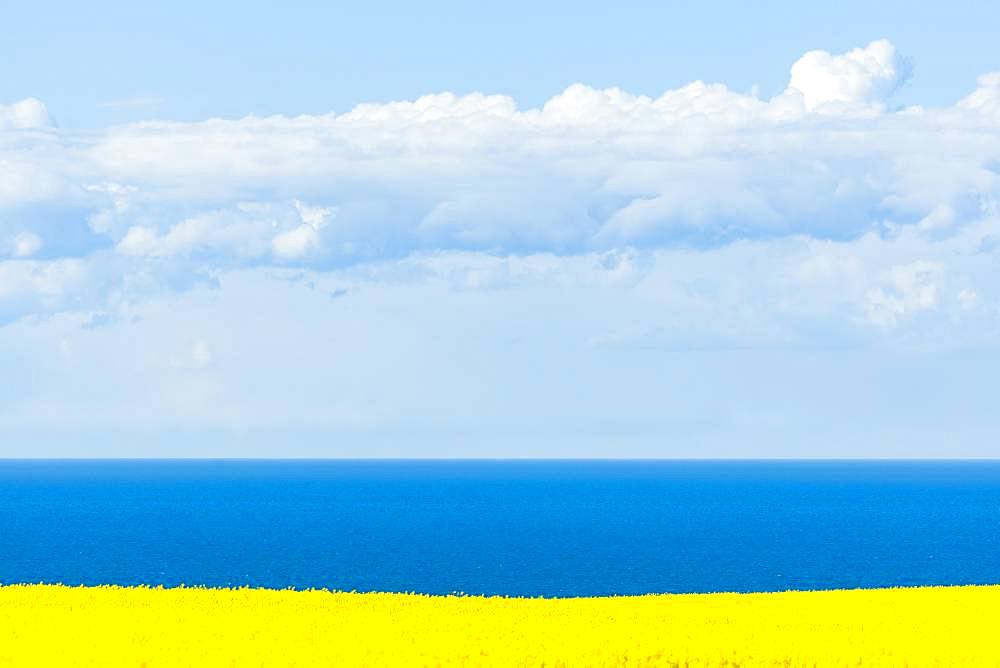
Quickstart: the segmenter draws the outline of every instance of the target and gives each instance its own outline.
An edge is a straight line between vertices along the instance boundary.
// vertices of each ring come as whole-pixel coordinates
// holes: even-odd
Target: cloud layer
[[[804,236],[841,242],[910,227],[941,238],[995,214],[1000,174],[1000,74],[983,75],[974,91],[950,108],[886,110],[891,93],[909,77],[910,66],[887,40],[839,55],[813,50],[792,65],[788,89],[769,101],[734,92],[722,85],[695,82],[654,99],[576,84],[537,109],[521,110],[505,96],[437,94],[411,101],[362,106],[342,115],[207,120],[200,123],[146,122],[88,134],[48,127],[46,109],[33,98],[0,108],[0,162],[6,175],[0,188],[0,250],[11,260],[61,261],[111,254],[122,258],[122,272],[142,260],[192,264],[213,271],[245,266],[288,265],[327,269],[433,251],[578,254],[623,248],[713,248],[740,240]]]
[[[981,75],[966,97],[945,108],[893,108],[892,93],[907,81],[913,67],[887,40],[839,54],[812,50],[792,65],[787,89],[769,100],[699,80],[654,98],[576,84],[532,110],[502,95],[436,93],[411,101],[360,105],[347,113],[312,116],[145,122],[86,132],[54,127],[43,104],[31,98],[0,107],[0,335],[8,372],[23,352],[51,390],[10,397],[1,419],[30,426],[54,411],[68,422],[114,421],[72,387],[61,396],[58,367],[114,378],[96,396],[113,405],[155,391],[158,398],[133,412],[139,422],[176,419],[199,424],[322,422],[329,415],[358,429],[396,415],[451,415],[466,399],[416,386],[385,388],[400,375],[466,382],[485,356],[498,361],[481,373],[505,388],[505,362],[538,356],[538,369],[572,350],[595,375],[628,383],[602,361],[621,354],[662,355],[680,351],[846,350],[951,351],[1000,343],[1000,212],[1000,72]],[[641,388],[609,387],[586,411],[597,415],[617,395],[632,397],[643,409],[621,405],[606,418],[656,414],[642,393],[662,390],[654,378]],[[312,368],[348,379],[358,394],[321,401],[328,384],[300,391],[295,383]],[[271,381],[264,400],[234,360],[238,349]],[[145,343],[123,362],[118,344],[138,338]],[[575,363],[566,358],[551,372],[570,375]],[[569,389],[544,380],[552,394]]]

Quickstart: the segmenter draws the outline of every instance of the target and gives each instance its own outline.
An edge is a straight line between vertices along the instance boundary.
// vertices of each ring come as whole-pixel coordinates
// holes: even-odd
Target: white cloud
[[[0,260],[0,326],[25,315],[57,311],[74,308],[81,291],[88,288],[89,272],[86,261],[79,259],[65,259],[49,261],[27,260]]]
[[[978,87],[973,93],[959,101],[956,106],[961,109],[965,109],[1000,117],[1000,72],[992,72],[978,77],[977,81]]]
[[[123,239],[118,243],[117,248],[123,253],[127,255],[138,255],[138,256],[154,254],[161,241],[155,231],[147,227],[135,226],[130,228]]]
[[[150,122],[114,128],[86,154],[101,179],[133,189],[126,205],[114,194],[103,209],[89,214],[95,229],[111,230],[112,221],[146,218],[162,237],[196,206],[224,210],[243,202],[285,207],[299,199],[338,208],[336,228],[283,224],[269,236],[251,225],[240,228],[260,251],[262,235],[274,260],[328,263],[332,254],[358,261],[397,256],[429,247],[514,252],[549,250],[562,253],[606,249],[625,244],[656,247],[672,243],[715,244],[746,237],[799,234],[842,239],[888,223],[922,223],[940,232],[969,218],[957,210],[964,201],[996,198],[999,177],[988,166],[1000,157],[1000,140],[982,140],[990,119],[967,104],[950,109],[885,113],[882,102],[907,76],[907,65],[884,39],[842,55],[811,52],[795,65],[787,92],[767,102],[731,91],[721,84],[693,83],[655,98],[575,84],[537,109],[519,110],[512,99],[500,96],[438,94],[407,102],[361,106],[343,115],[255,118],[184,123]],[[935,130],[943,123],[952,128],[947,140]]]
[[[943,265],[939,262],[920,260],[903,265],[894,265],[885,272],[883,279],[885,285],[873,288],[868,292],[865,308],[869,320],[878,325],[895,326],[901,318],[918,312],[936,308],[938,304],[938,284],[944,271]]]
[[[320,246],[320,238],[317,230],[304,224],[294,229],[276,235],[272,241],[272,247],[275,255],[280,258],[287,259],[299,259]]]
[[[321,232],[335,213],[335,208],[311,206],[297,199],[288,203],[274,204],[250,202],[237,203],[229,208],[212,211],[186,218],[160,232],[156,227],[145,225],[131,226],[116,244],[117,251],[127,256],[156,258],[185,257],[204,257],[223,266],[265,259],[272,253],[281,260],[299,260],[322,248]],[[109,217],[99,219],[104,229],[111,229],[113,216],[109,210]],[[119,212],[123,207],[116,205]]]
[[[36,234],[28,232],[21,232],[13,237],[11,241],[11,255],[16,258],[27,258],[32,256],[42,248],[43,243],[41,238]]]
[[[134,434],[242,427],[225,452],[213,442],[175,439],[166,453],[249,455],[248,436],[287,446],[304,455],[468,455],[467,443],[504,439],[496,454],[581,454],[579,437],[589,439],[594,454],[802,455],[801,444],[825,437],[834,456],[854,440],[907,453],[917,437],[928,454],[940,454],[941,417],[979,420],[965,435],[997,433],[993,397],[1000,317],[1000,75],[983,75],[969,95],[947,107],[892,110],[891,94],[908,77],[908,64],[887,41],[843,54],[811,52],[794,64],[786,91],[767,101],[700,80],[653,97],[575,84],[536,109],[520,109],[509,96],[436,94],[328,115],[136,123],[86,132],[53,127],[37,100],[0,107],[0,333],[0,421],[8,428],[61,430],[58,455],[89,433],[122,433],[115,455],[151,454],[153,445]],[[635,450],[605,437],[646,429]],[[310,429],[323,435],[321,449],[300,450]],[[574,434],[566,452],[553,452],[553,434]],[[778,443],[786,445],[751,453],[745,443]],[[365,437],[377,433],[387,447],[376,452]]]
[[[49,125],[50,121],[46,107],[42,102],[34,98],[28,98],[8,105],[0,104],[0,131],[8,129],[24,129],[41,128]]]
[[[296,199],[293,204],[301,219],[301,224],[294,228],[278,234],[271,241],[273,252],[277,257],[290,260],[299,259],[320,248],[322,244],[320,232],[335,213],[335,209],[327,207],[315,207],[309,206]]]
[[[21,294],[35,293],[47,296],[56,297],[63,293],[66,285],[78,277],[83,269],[83,263],[79,260],[67,260],[55,262],[46,262],[22,260],[0,262],[0,298]]]
[[[879,105],[902,84],[906,81],[910,74],[910,64],[900,56],[891,42],[882,39],[873,42],[864,48],[857,48],[841,55],[834,55],[822,50],[811,51],[802,56],[792,67],[788,91],[800,93],[807,111],[816,111],[846,109],[859,105]]]
[[[324,271],[391,266],[411,281],[427,274],[427,263],[408,264],[406,257],[479,258],[468,266],[449,268],[448,280],[467,289],[505,289],[531,280],[539,263],[551,278],[578,260],[592,268],[565,280],[591,281],[602,291],[612,285],[640,290],[657,281],[671,308],[686,314],[685,332],[708,332],[706,322],[725,323],[717,337],[800,337],[787,322],[882,328],[884,336],[917,326],[932,315],[990,318],[992,268],[978,254],[997,219],[1000,188],[997,75],[980,76],[976,90],[949,108],[887,111],[887,100],[909,74],[909,65],[889,42],[880,40],[840,55],[812,51],[793,64],[787,90],[769,101],[700,80],[653,97],[575,84],[536,109],[520,109],[509,96],[444,93],[384,104],[363,104],[341,115],[142,122],[85,133],[45,127],[44,106],[24,103],[0,139],[0,240],[9,239],[7,255],[79,261],[81,284],[71,298],[27,298],[32,282],[21,281],[8,315],[76,308],[98,309],[143,299],[152,293],[189,289],[241,268],[286,267]],[[665,339],[672,326],[641,323],[623,329]],[[976,308],[951,313],[962,289],[976,295]],[[762,270],[754,255],[773,263],[775,274]],[[716,298],[728,319],[705,305]]]

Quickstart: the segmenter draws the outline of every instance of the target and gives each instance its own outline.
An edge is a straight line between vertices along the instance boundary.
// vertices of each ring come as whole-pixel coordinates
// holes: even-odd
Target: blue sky
[[[0,456],[794,456],[996,456],[1000,273],[1000,57],[991,35],[1000,11],[986,3],[795,6],[784,3],[624,3],[548,3],[544,9],[511,2],[288,6],[176,3],[168,9],[112,4],[5,7],[0,38],[0,338]]]

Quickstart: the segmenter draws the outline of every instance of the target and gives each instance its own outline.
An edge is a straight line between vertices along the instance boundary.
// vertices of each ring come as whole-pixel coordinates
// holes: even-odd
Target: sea
[[[0,465],[0,583],[194,585],[559,597],[673,592],[759,591],[1000,583],[1000,461],[391,460],[1,460]]]

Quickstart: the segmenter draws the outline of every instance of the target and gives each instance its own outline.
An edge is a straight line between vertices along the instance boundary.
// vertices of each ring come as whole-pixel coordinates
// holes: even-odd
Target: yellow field
[[[527,599],[224,589],[77,588],[37,585],[0,587],[0,665],[203,666],[343,665],[718,666],[791,666],[896,665],[1000,666],[1000,586],[896,589],[756,594],[667,595],[611,598]]]

